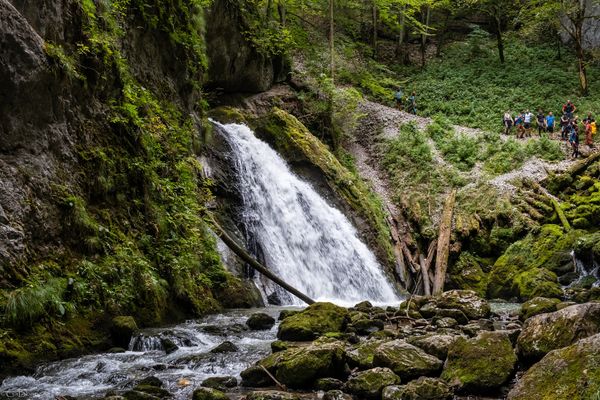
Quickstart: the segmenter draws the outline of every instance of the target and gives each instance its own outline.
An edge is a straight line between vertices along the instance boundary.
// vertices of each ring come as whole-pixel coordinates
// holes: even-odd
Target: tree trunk
[[[271,17],[271,13],[273,0],[268,0],[265,14],[266,18],[267,25]]]
[[[582,46],[581,40],[582,39],[580,35],[576,44],[576,50],[578,62],[579,74],[579,79],[581,92],[583,96],[587,96],[589,92],[588,84],[586,67],[585,58],[585,53]]]
[[[456,195],[456,191],[454,188],[448,196],[445,203],[439,229],[439,234],[437,243],[436,264],[436,272],[432,290],[434,296],[442,293],[444,286],[449,254],[450,237],[452,225],[452,219]]]
[[[373,27],[372,34],[372,40],[373,58],[376,59],[377,57],[378,52],[377,48],[378,36],[377,31],[378,27],[378,23],[377,8],[375,0],[373,0],[372,3],[372,29]]]
[[[277,7],[279,16],[279,20],[281,27],[285,27],[286,23],[286,12],[285,5],[283,0],[280,0]]]
[[[448,28],[448,24],[450,16],[450,13],[447,13],[445,17],[444,22],[443,28],[438,38],[438,43],[436,49],[436,57],[440,57],[441,53],[444,43]]]
[[[431,13],[431,7],[427,5],[426,11],[423,17],[422,21],[424,25],[425,32],[422,33],[421,38],[421,67],[424,68],[426,64],[426,51],[427,37],[428,29],[430,21]]]
[[[330,76],[333,85],[334,79],[334,73],[335,69],[334,60],[334,0],[329,0],[329,40],[330,62]]]
[[[561,51],[562,44],[559,32],[557,30],[555,33],[557,52],[557,60],[561,61],[562,60],[562,56]]]
[[[497,46],[499,55],[500,63],[503,64],[505,63],[504,46],[502,32],[501,19],[499,15],[496,15],[495,18],[497,34]]]

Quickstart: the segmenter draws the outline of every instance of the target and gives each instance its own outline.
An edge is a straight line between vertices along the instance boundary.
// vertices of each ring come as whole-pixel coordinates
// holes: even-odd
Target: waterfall
[[[243,201],[242,221],[248,234],[258,244],[267,267],[288,283],[315,299],[345,304],[365,300],[381,303],[391,303],[397,300],[395,291],[384,274],[374,255],[359,238],[356,230],[342,213],[330,205],[308,184],[294,174],[283,159],[264,142],[256,138],[251,130],[245,125],[233,124],[222,125],[214,122],[231,147],[233,160]],[[276,292],[283,303],[302,304],[299,300],[272,284],[257,279],[257,284],[265,296]]]

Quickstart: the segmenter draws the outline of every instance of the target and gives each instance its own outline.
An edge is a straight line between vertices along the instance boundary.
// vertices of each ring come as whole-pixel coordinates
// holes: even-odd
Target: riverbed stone
[[[252,330],[268,330],[272,328],[275,324],[275,319],[269,315],[265,313],[255,313],[250,316],[246,322],[246,325]]]
[[[138,327],[135,319],[131,316],[117,316],[112,319],[112,325],[110,330],[113,343],[117,346],[124,348],[128,348],[129,344],[134,333],[138,331]]]
[[[437,327],[442,329],[447,328],[452,328],[457,327],[458,323],[454,318],[446,317],[435,317],[432,322]]]
[[[162,387],[163,386],[163,382],[158,378],[154,376],[149,376],[142,379],[137,382],[138,385],[146,385],[158,387]]]
[[[166,390],[160,387],[155,386],[151,385],[137,385],[133,390],[134,392],[138,392],[150,395],[155,398],[162,399],[167,399],[173,396]],[[134,398],[135,400],[135,395]]]
[[[511,376],[517,361],[512,345],[507,334],[502,332],[495,332],[483,331],[477,337],[469,339],[459,338],[449,347],[447,359],[442,374],[442,378],[458,389],[468,391],[484,391],[502,386]]]
[[[247,394],[246,396],[246,400],[300,400],[300,398],[297,394],[293,393],[286,392],[280,391],[255,391]]]
[[[383,368],[379,367],[368,370],[359,372],[351,376],[343,387],[343,391],[354,395],[362,399],[373,399],[373,400],[381,398],[381,393],[384,387],[391,385],[395,385],[400,383],[400,378],[393,371],[388,368]]]
[[[222,391],[225,391],[230,388],[236,387],[238,383],[236,378],[232,376],[220,376],[216,377],[210,377],[204,380],[201,384],[202,387],[206,387],[211,388]]]
[[[442,366],[442,361],[419,348],[410,344],[403,340],[398,339],[380,345],[375,351],[372,365],[389,368],[404,381],[423,375],[432,375],[438,373]]]
[[[522,322],[529,318],[536,315],[550,312],[557,311],[557,305],[561,302],[559,299],[553,298],[536,297],[532,299],[527,301],[522,305],[519,317]]]
[[[209,351],[212,353],[223,353],[236,352],[240,349],[235,344],[230,341],[225,341]]]
[[[555,312],[537,315],[526,320],[517,341],[517,351],[521,359],[528,362],[539,360],[546,354],[552,350],[568,346],[580,339],[600,333],[600,303],[592,302],[570,306]]]
[[[192,400],[229,400],[229,398],[221,391],[211,388],[206,387],[202,387],[195,390],[194,391],[192,396]]]
[[[476,292],[469,290],[453,290],[442,293],[436,300],[438,308],[447,309],[456,309],[461,311],[470,319],[474,319],[487,318],[490,314],[491,309],[489,303],[484,299],[478,296]]]
[[[425,377],[421,377],[402,386],[388,386],[383,391],[382,400],[447,400],[453,398],[453,390],[446,382],[438,378]]]
[[[279,326],[277,337],[282,340],[297,341],[306,341],[313,340],[319,336],[329,332],[342,332],[346,326],[348,314],[347,309],[338,306],[331,303],[314,303],[300,313],[291,316],[283,320]]]
[[[353,396],[343,392],[340,390],[331,390],[327,392],[323,395],[323,400],[355,400]]]
[[[389,340],[370,339],[360,343],[351,349],[347,350],[346,357],[348,362],[351,367],[357,367],[360,369],[368,369],[373,368],[373,359],[375,351],[380,345],[384,343]]]
[[[315,383],[314,387],[315,389],[325,391],[325,392],[333,390],[337,390],[341,389],[344,384],[341,380],[333,378],[319,378]]]
[[[459,335],[435,334],[427,334],[427,335],[411,337],[407,339],[407,342],[422,349],[427,353],[440,359],[441,360],[445,360],[447,356],[449,347],[459,338],[463,336]]]
[[[538,362],[531,367],[517,382],[508,395],[508,400],[550,399],[555,400],[585,400],[596,399],[600,390],[600,333],[580,340],[569,346],[551,351]]]
[[[172,339],[168,338],[161,338],[160,341],[163,348],[166,354],[170,354],[178,350],[179,348],[177,345]]]

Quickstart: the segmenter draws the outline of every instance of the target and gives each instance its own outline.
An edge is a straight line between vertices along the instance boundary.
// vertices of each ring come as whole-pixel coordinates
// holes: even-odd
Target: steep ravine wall
[[[133,315],[139,325],[159,324],[232,306],[252,306],[258,299],[250,286],[223,269],[214,239],[201,216],[206,204],[211,201],[210,183],[201,176],[202,133],[206,129],[205,100],[201,90],[208,68],[205,39],[203,2],[194,0],[128,0],[107,2],[92,0],[0,0],[0,221],[0,365],[3,370],[27,368],[40,359],[63,357],[109,346],[110,316]],[[248,45],[237,31],[235,46],[241,51]],[[274,78],[273,70],[259,71],[269,76],[261,80],[267,87]],[[214,14],[230,2],[218,0],[212,4]],[[264,55],[261,62],[272,62]],[[233,73],[225,79],[237,79]]]

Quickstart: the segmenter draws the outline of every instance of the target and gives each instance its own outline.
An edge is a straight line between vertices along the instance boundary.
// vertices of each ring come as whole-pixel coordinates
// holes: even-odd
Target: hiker
[[[576,120],[572,120],[570,124],[570,128],[569,141],[573,150],[572,157],[573,158],[577,158],[579,155],[579,136],[577,124]]]
[[[537,118],[538,136],[541,137],[542,132],[546,132],[546,120],[545,115],[542,110],[543,109],[539,109],[536,118]]]
[[[561,130],[561,140],[567,140],[568,138],[568,130],[570,121],[566,113],[561,116],[560,122]]]
[[[400,87],[397,92],[394,94],[394,98],[396,103],[396,106],[399,111],[402,111],[403,109],[403,99],[404,95],[402,90]]]
[[[573,103],[569,99],[565,105],[564,104],[562,109],[563,113],[567,114],[567,116],[569,119],[573,118],[573,115],[574,113],[577,109]]]
[[[593,146],[592,129],[592,123],[591,119],[586,118],[585,127],[585,144],[590,148],[594,147]]]
[[[408,98],[407,107],[407,111],[415,115],[417,114],[416,101],[416,92],[413,91],[411,96]]]
[[[546,117],[546,129],[550,136],[553,136],[554,130],[555,117],[554,116],[552,112],[549,112],[547,116]]]
[[[518,138],[522,138],[524,134],[524,130],[523,123],[524,120],[523,113],[519,113],[516,118],[515,121],[515,126],[517,130],[517,136]]]
[[[595,119],[594,119],[591,112],[589,112],[586,117],[582,122],[584,123],[584,125],[589,122],[595,121]]]
[[[534,116],[528,109],[523,116],[523,125],[525,132],[525,134],[529,137],[531,137],[531,126],[532,120]]]
[[[509,135],[512,127],[513,126],[515,122],[512,116],[510,111],[506,111],[503,117],[503,125],[505,129],[504,132],[505,135]]]

